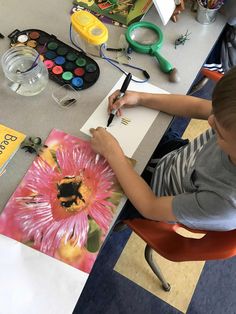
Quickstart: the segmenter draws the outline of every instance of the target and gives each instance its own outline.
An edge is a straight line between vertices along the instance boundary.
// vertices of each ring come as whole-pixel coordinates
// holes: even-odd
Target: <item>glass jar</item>
[[[41,61],[40,56],[36,50],[30,47],[26,46],[17,46],[11,48],[4,53],[1,60],[2,66],[5,76],[8,80],[8,84],[12,91],[24,96],[32,96],[37,94],[44,90],[47,84],[48,80],[48,71],[42,60]]]

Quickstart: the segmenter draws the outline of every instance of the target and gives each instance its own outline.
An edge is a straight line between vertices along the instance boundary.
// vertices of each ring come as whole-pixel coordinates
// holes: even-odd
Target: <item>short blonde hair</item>
[[[212,96],[212,101],[213,113],[220,124],[226,129],[230,129],[234,128],[236,131],[236,66],[231,69],[219,80],[214,89]]]

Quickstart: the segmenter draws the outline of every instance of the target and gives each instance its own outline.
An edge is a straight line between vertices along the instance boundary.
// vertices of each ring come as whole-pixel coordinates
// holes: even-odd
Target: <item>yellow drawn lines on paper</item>
[[[126,117],[122,117],[121,119],[121,123],[125,125],[126,125],[130,124],[128,123],[132,121],[130,119]]]

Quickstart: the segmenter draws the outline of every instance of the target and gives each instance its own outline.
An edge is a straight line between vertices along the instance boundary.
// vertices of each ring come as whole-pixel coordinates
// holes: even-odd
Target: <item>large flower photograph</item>
[[[114,214],[122,194],[112,170],[104,158],[100,157],[98,161],[88,142],[58,130],[54,129],[45,143],[46,147],[39,156],[37,156],[20,184],[8,202],[0,217],[0,233],[12,238],[42,252],[67,263],[85,272],[90,273],[100,248],[109,229]]]

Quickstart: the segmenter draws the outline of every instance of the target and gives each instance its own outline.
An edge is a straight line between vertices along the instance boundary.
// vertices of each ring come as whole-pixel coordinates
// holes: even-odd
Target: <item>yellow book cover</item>
[[[4,125],[0,124],[0,173],[2,172],[7,164],[11,158],[16,152],[20,146],[20,145],[25,138],[26,136],[22,133],[8,127]]]

